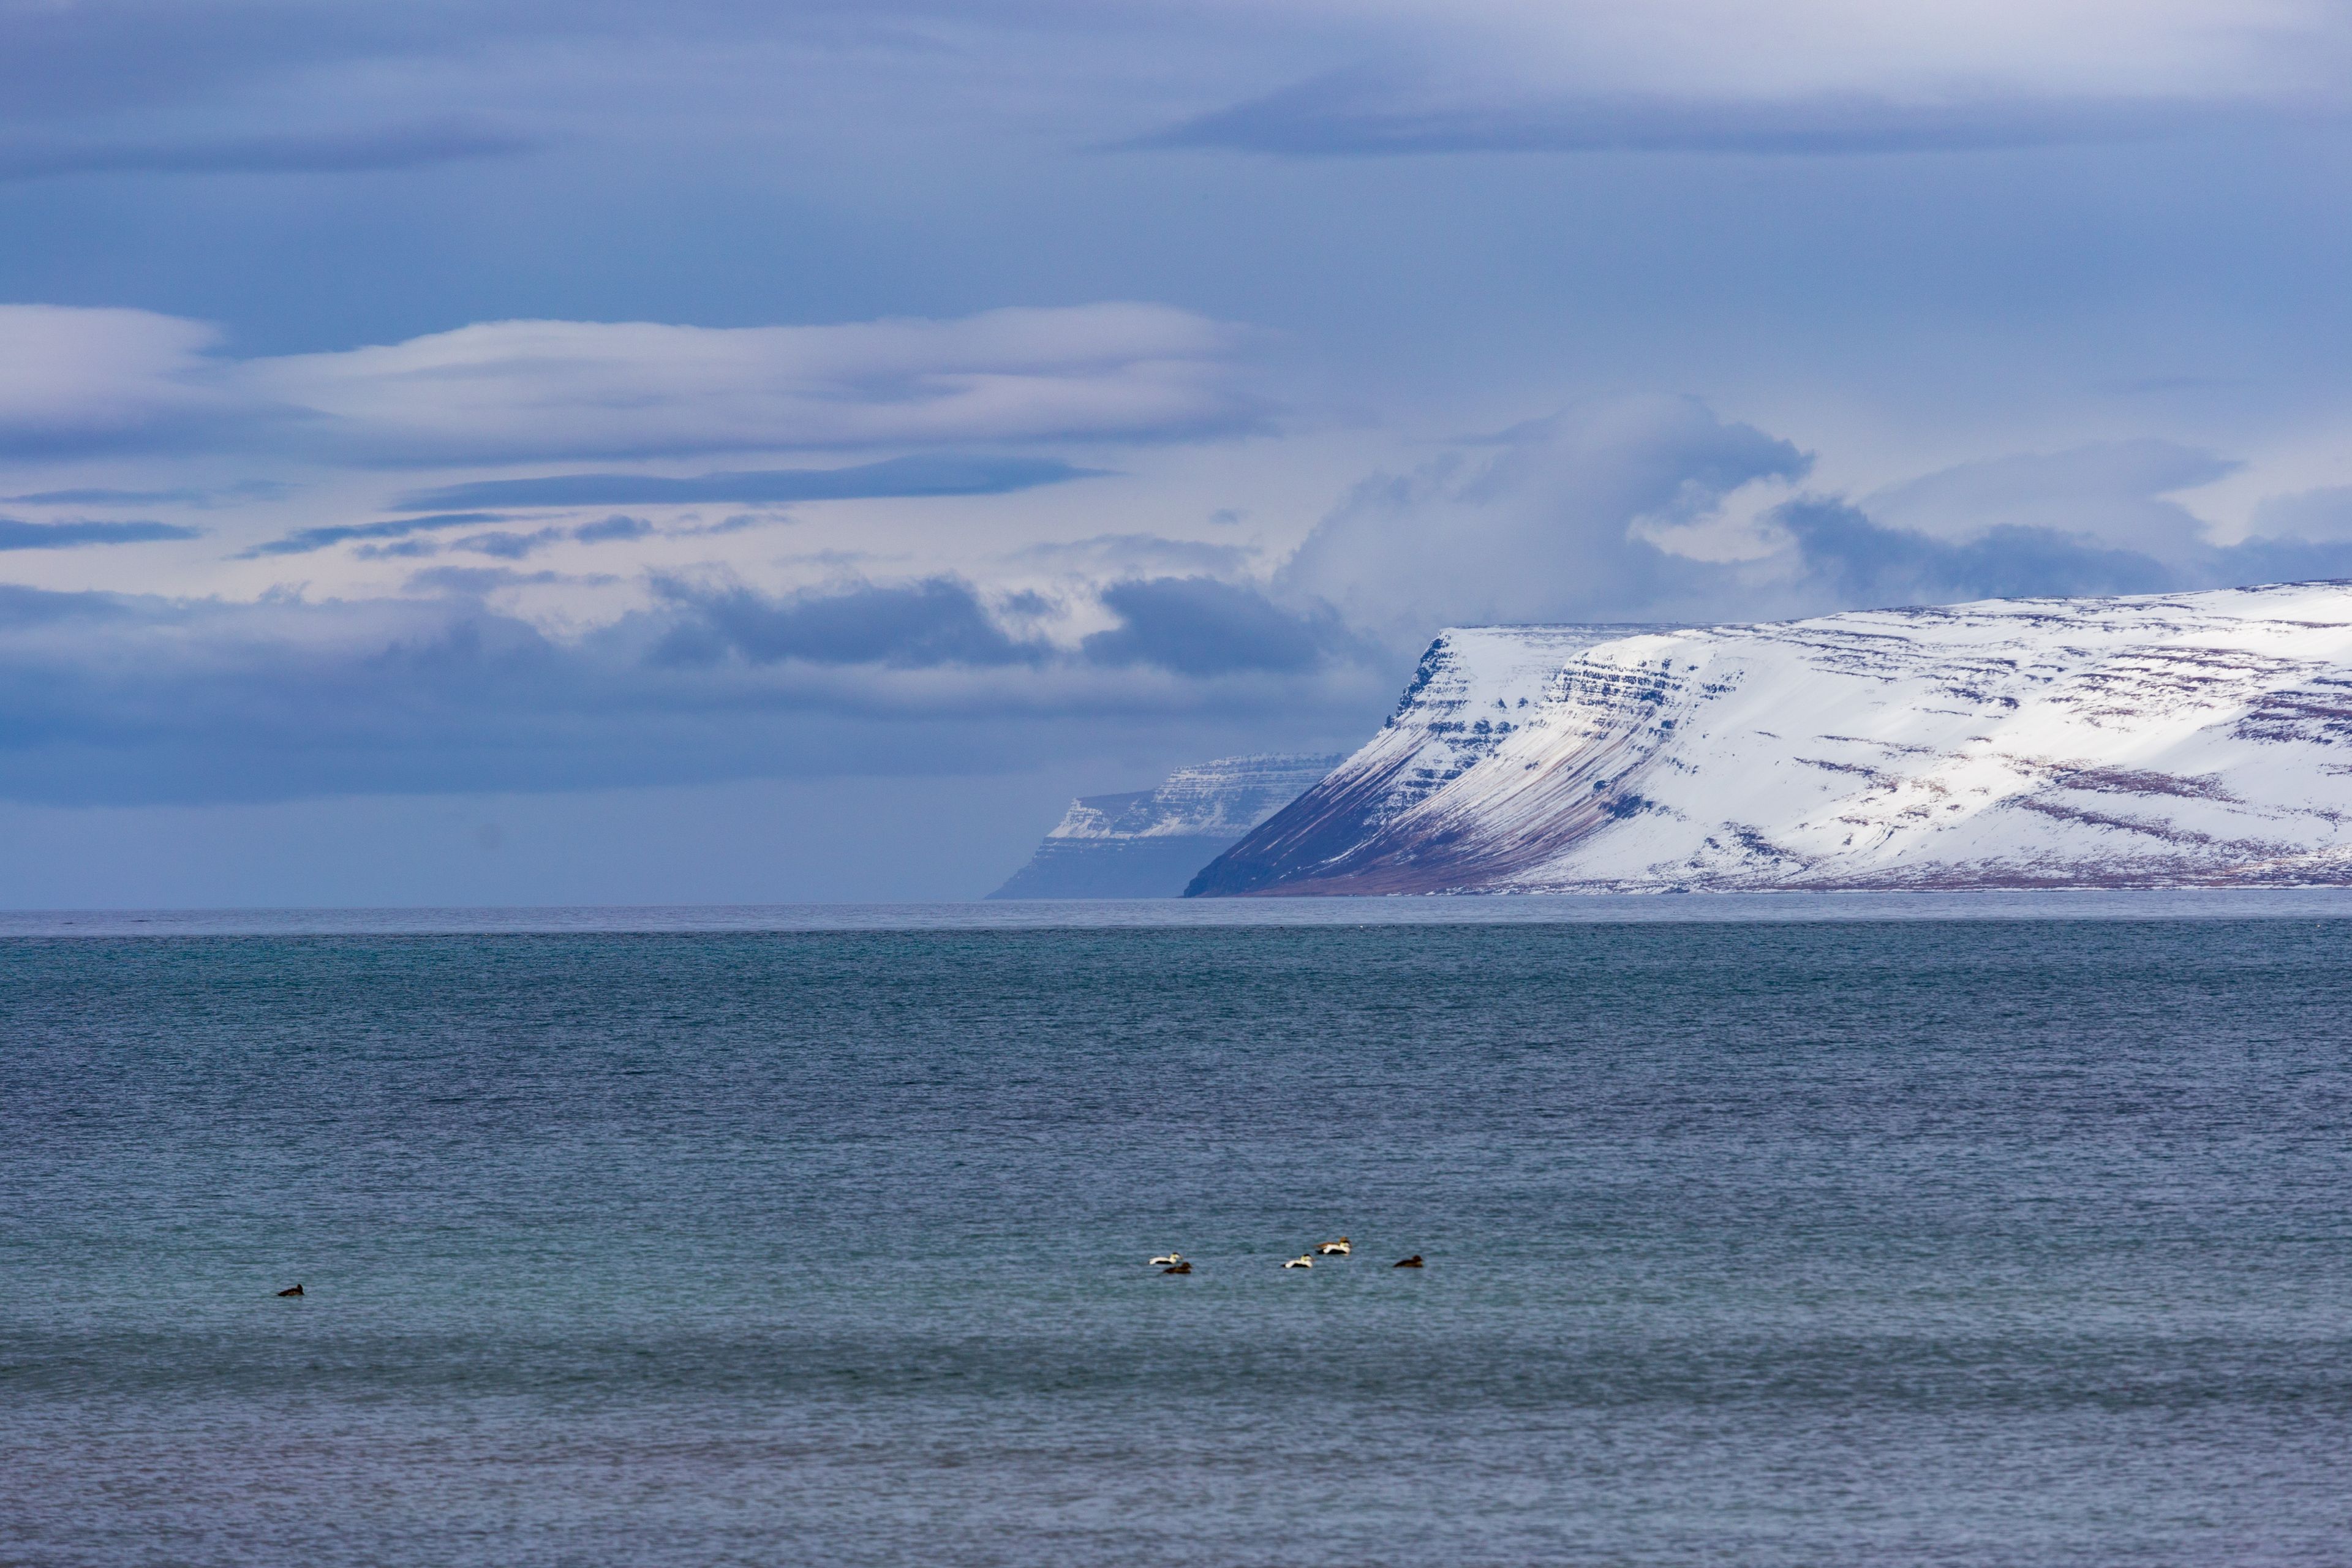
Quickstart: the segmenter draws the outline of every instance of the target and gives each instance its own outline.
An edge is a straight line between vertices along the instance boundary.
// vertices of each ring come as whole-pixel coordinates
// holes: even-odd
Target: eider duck
[[[1320,1244],[1317,1250],[1318,1256],[1348,1256],[1352,1251],[1349,1238],[1344,1236],[1336,1241]]]
[[[1392,1264],[1392,1268],[1420,1268],[1424,1267],[1423,1257],[1419,1253]]]
[[[302,1284],[299,1283],[290,1288],[279,1290],[276,1294],[279,1297],[302,1297],[305,1293]]]
[[[1181,1253],[1172,1251],[1168,1254],[1155,1257],[1149,1260],[1149,1266],[1158,1267],[1177,1265],[1184,1261]]]
[[[1160,1269],[1161,1275],[1189,1275],[1192,1270],[1192,1265],[1188,1261],[1180,1260]]]
[[[1286,1269],[1292,1268],[1311,1268],[1313,1265],[1312,1258],[1305,1254],[1297,1258],[1287,1261],[1281,1266]]]

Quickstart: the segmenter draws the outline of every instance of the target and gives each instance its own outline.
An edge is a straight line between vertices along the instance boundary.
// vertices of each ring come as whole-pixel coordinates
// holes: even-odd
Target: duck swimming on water
[[[1149,1261],[1149,1266],[1174,1266],[1185,1261],[1180,1252],[1171,1251],[1168,1254],[1152,1258]]]
[[[1314,1266],[1312,1258],[1305,1254],[1286,1262],[1281,1266],[1286,1269],[1292,1268],[1310,1268]]]
[[[278,1297],[303,1297],[305,1293],[302,1284],[299,1283],[294,1286],[276,1292]]]
[[[1160,1269],[1161,1275],[1189,1275],[1192,1270],[1192,1265],[1188,1261],[1179,1260]]]
[[[1323,1243],[1316,1249],[1318,1256],[1348,1256],[1352,1251],[1349,1238],[1344,1236],[1335,1241]]]
[[[1422,1255],[1416,1254],[1392,1264],[1392,1268],[1420,1268],[1425,1267]]]

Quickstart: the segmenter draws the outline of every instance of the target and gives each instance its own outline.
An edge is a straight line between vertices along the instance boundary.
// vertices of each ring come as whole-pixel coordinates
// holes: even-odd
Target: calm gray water
[[[2105,919],[1700,919],[1043,927],[835,919],[833,929],[613,931],[587,917],[402,935],[395,918],[166,920],[175,934],[118,934],[143,917],[21,917],[0,944],[0,1563],[393,1564],[2344,1563],[2352,1551],[2352,920],[2294,902]],[[1281,1259],[1344,1232],[1356,1256],[1286,1274]],[[1191,1278],[1162,1279],[1141,1260],[1173,1247],[1198,1260]]]

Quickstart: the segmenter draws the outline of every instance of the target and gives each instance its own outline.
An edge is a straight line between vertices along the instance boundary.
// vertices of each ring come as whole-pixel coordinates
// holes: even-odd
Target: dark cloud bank
[[[479,592],[527,579],[492,568],[423,584],[450,590],[441,598],[235,604],[0,587],[0,796],[70,805],[268,799],[329,794],[550,790],[796,774],[961,773],[1017,767],[1196,733],[1202,748],[1251,726],[1270,735],[1349,723],[1383,700],[1388,674],[1323,654],[1328,617],[1293,617],[1252,590],[1202,580],[1141,580],[1122,585],[1126,637],[1071,653],[1005,631],[972,586],[949,576],[772,597],[739,586],[660,583],[658,607],[566,643],[480,603]],[[1196,639],[1245,634],[1213,652]]]
[[[1879,526],[1853,506],[1837,500],[1806,500],[1776,510],[1772,518],[1794,536],[1803,554],[1807,585],[1832,603],[1860,607],[2025,596],[2124,595],[2352,576],[2352,544],[2262,538],[2227,548],[2203,547],[2179,564],[2131,550],[2105,547],[2048,528],[1997,526],[1975,540],[1955,544]]]
[[[1210,677],[1248,670],[1291,672],[1310,670],[1331,659],[1365,658],[1378,650],[1348,631],[1329,606],[1316,605],[1304,611],[1278,606],[1256,588],[1202,576],[1132,580],[1110,584],[1101,592],[1102,604],[1122,619],[1119,627],[1086,637],[1081,648],[1087,660],[1113,667],[1151,666],[1189,677]]]

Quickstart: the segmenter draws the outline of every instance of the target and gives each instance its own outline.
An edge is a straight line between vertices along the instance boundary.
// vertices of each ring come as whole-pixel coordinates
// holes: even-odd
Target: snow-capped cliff
[[[1447,630],[1426,650],[1396,710],[1373,739],[1229,852],[1206,866],[1186,889],[1188,896],[1257,890],[1300,869],[1333,863],[1491,754],[1539,709],[1553,679],[1570,658],[1595,645],[1653,630],[1643,626],[1496,626]]]
[[[1201,867],[1322,777],[1340,759],[1337,756],[1256,755],[1226,758],[1179,770],[1152,790],[1076,798],[1024,867],[989,897],[994,899],[1171,898]]]
[[[2352,584],[2318,584],[2132,598],[2005,601],[1592,639],[1585,628],[1489,628],[1444,634],[1390,726],[1325,780],[1207,867],[1191,889],[1197,893],[2266,885],[2352,882]]]

